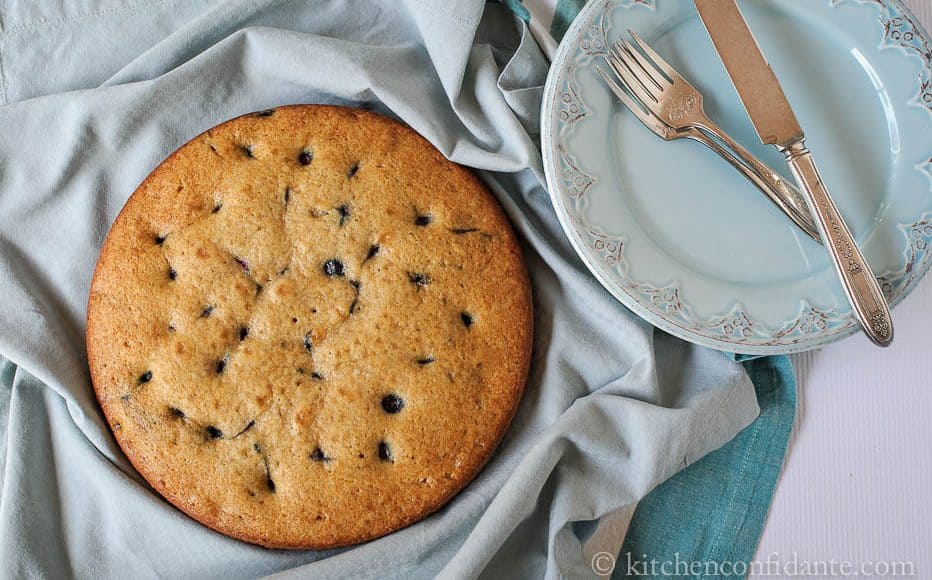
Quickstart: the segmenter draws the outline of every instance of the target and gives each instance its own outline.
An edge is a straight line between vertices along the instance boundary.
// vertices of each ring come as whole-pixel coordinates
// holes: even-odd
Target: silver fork
[[[808,235],[820,244],[821,238],[800,191],[731,138],[704,113],[701,93],[680,75],[634,32],[629,30],[629,34],[644,54],[624,39],[613,44],[605,58],[614,75],[614,79],[599,66],[597,71],[619,99],[641,122],[664,140],[687,138],[703,143],[743,174]]]

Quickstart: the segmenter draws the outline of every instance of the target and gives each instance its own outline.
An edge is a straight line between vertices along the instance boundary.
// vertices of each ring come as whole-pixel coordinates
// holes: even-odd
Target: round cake
[[[410,128],[372,113],[340,107],[301,105],[259,112],[228,121],[191,140],[155,169],[128,200],[102,248],[90,290],[87,335],[89,365],[97,397],[119,445],[150,485],[183,512],[224,534],[268,547],[301,549],[338,547],[375,538],[427,517],[462,489],[490,458],[517,409],[527,377],[532,338],[532,307],[527,276],[517,241],[500,207],[473,173],[449,161]]]

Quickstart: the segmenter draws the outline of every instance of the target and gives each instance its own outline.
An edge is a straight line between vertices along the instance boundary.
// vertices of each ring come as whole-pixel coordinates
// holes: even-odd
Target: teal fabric
[[[531,16],[527,8],[523,5],[521,0],[502,0],[502,3],[505,5],[520,18],[527,23],[531,21]]]
[[[558,42],[560,41],[571,23],[582,8],[586,4],[586,0],[558,0],[557,4],[554,10],[553,18],[550,30],[552,36]]]
[[[796,380],[788,356],[748,359],[743,364],[754,383],[761,411],[759,417],[728,444],[708,455],[659,486],[638,504],[615,569],[615,578],[644,577],[650,562],[666,563],[666,570],[656,566],[647,570],[653,578],[690,578],[743,577],[749,570],[762,531],[785,456],[796,412]]]

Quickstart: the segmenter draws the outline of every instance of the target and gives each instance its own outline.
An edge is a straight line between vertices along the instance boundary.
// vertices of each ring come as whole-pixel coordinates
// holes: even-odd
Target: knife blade
[[[772,68],[766,60],[734,1],[695,0],[701,18],[749,115],[762,143],[785,146],[804,138],[804,134]]]
[[[879,346],[888,346],[893,340],[893,327],[888,305],[879,285],[827,190],[811,154],[805,145],[805,135],[773,70],[766,59],[734,0],[694,0],[699,14],[753,124],[762,143],[775,145],[783,154],[814,218],[856,319],[869,338]]]

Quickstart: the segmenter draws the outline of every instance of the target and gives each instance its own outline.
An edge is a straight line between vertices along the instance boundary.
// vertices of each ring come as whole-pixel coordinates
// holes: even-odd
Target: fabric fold
[[[4,469],[0,507],[0,574],[12,576],[200,576],[251,577],[267,574],[378,578],[519,574],[553,577],[591,574],[580,545],[594,519],[636,501],[676,471],[726,442],[753,420],[758,411],[752,384],[742,367],[719,354],[663,335],[619,305],[588,273],[562,234],[545,189],[536,137],[538,95],[547,65],[525,26],[499,5],[473,0],[435,14],[432,4],[373,2],[363,11],[347,0],[316,4],[191,1],[179,12],[172,3],[139,5],[139,12],[160,22],[161,37],[122,31],[127,46],[111,53],[95,50],[99,29],[135,23],[133,11],[100,14],[96,20],[31,31],[41,49],[56,35],[74,44],[73,53],[95,57],[78,65],[71,58],[48,62],[40,51],[17,52],[18,66],[5,69],[10,95],[41,95],[0,107],[6,138],[0,145],[0,295],[0,354],[7,360],[1,373]],[[93,397],[82,343],[87,292],[96,257],[110,224],[133,189],[165,156],[202,131],[230,117],[298,101],[369,107],[407,122],[454,161],[475,168],[499,199],[521,238],[532,281],[537,329],[532,371],[524,401],[500,448],[474,482],[444,508],[418,524],[353,549],[318,552],[273,552],[226,538],[182,515],[143,484],[114,443]],[[81,66],[83,73],[54,75],[43,87],[26,82],[26,67]]]

